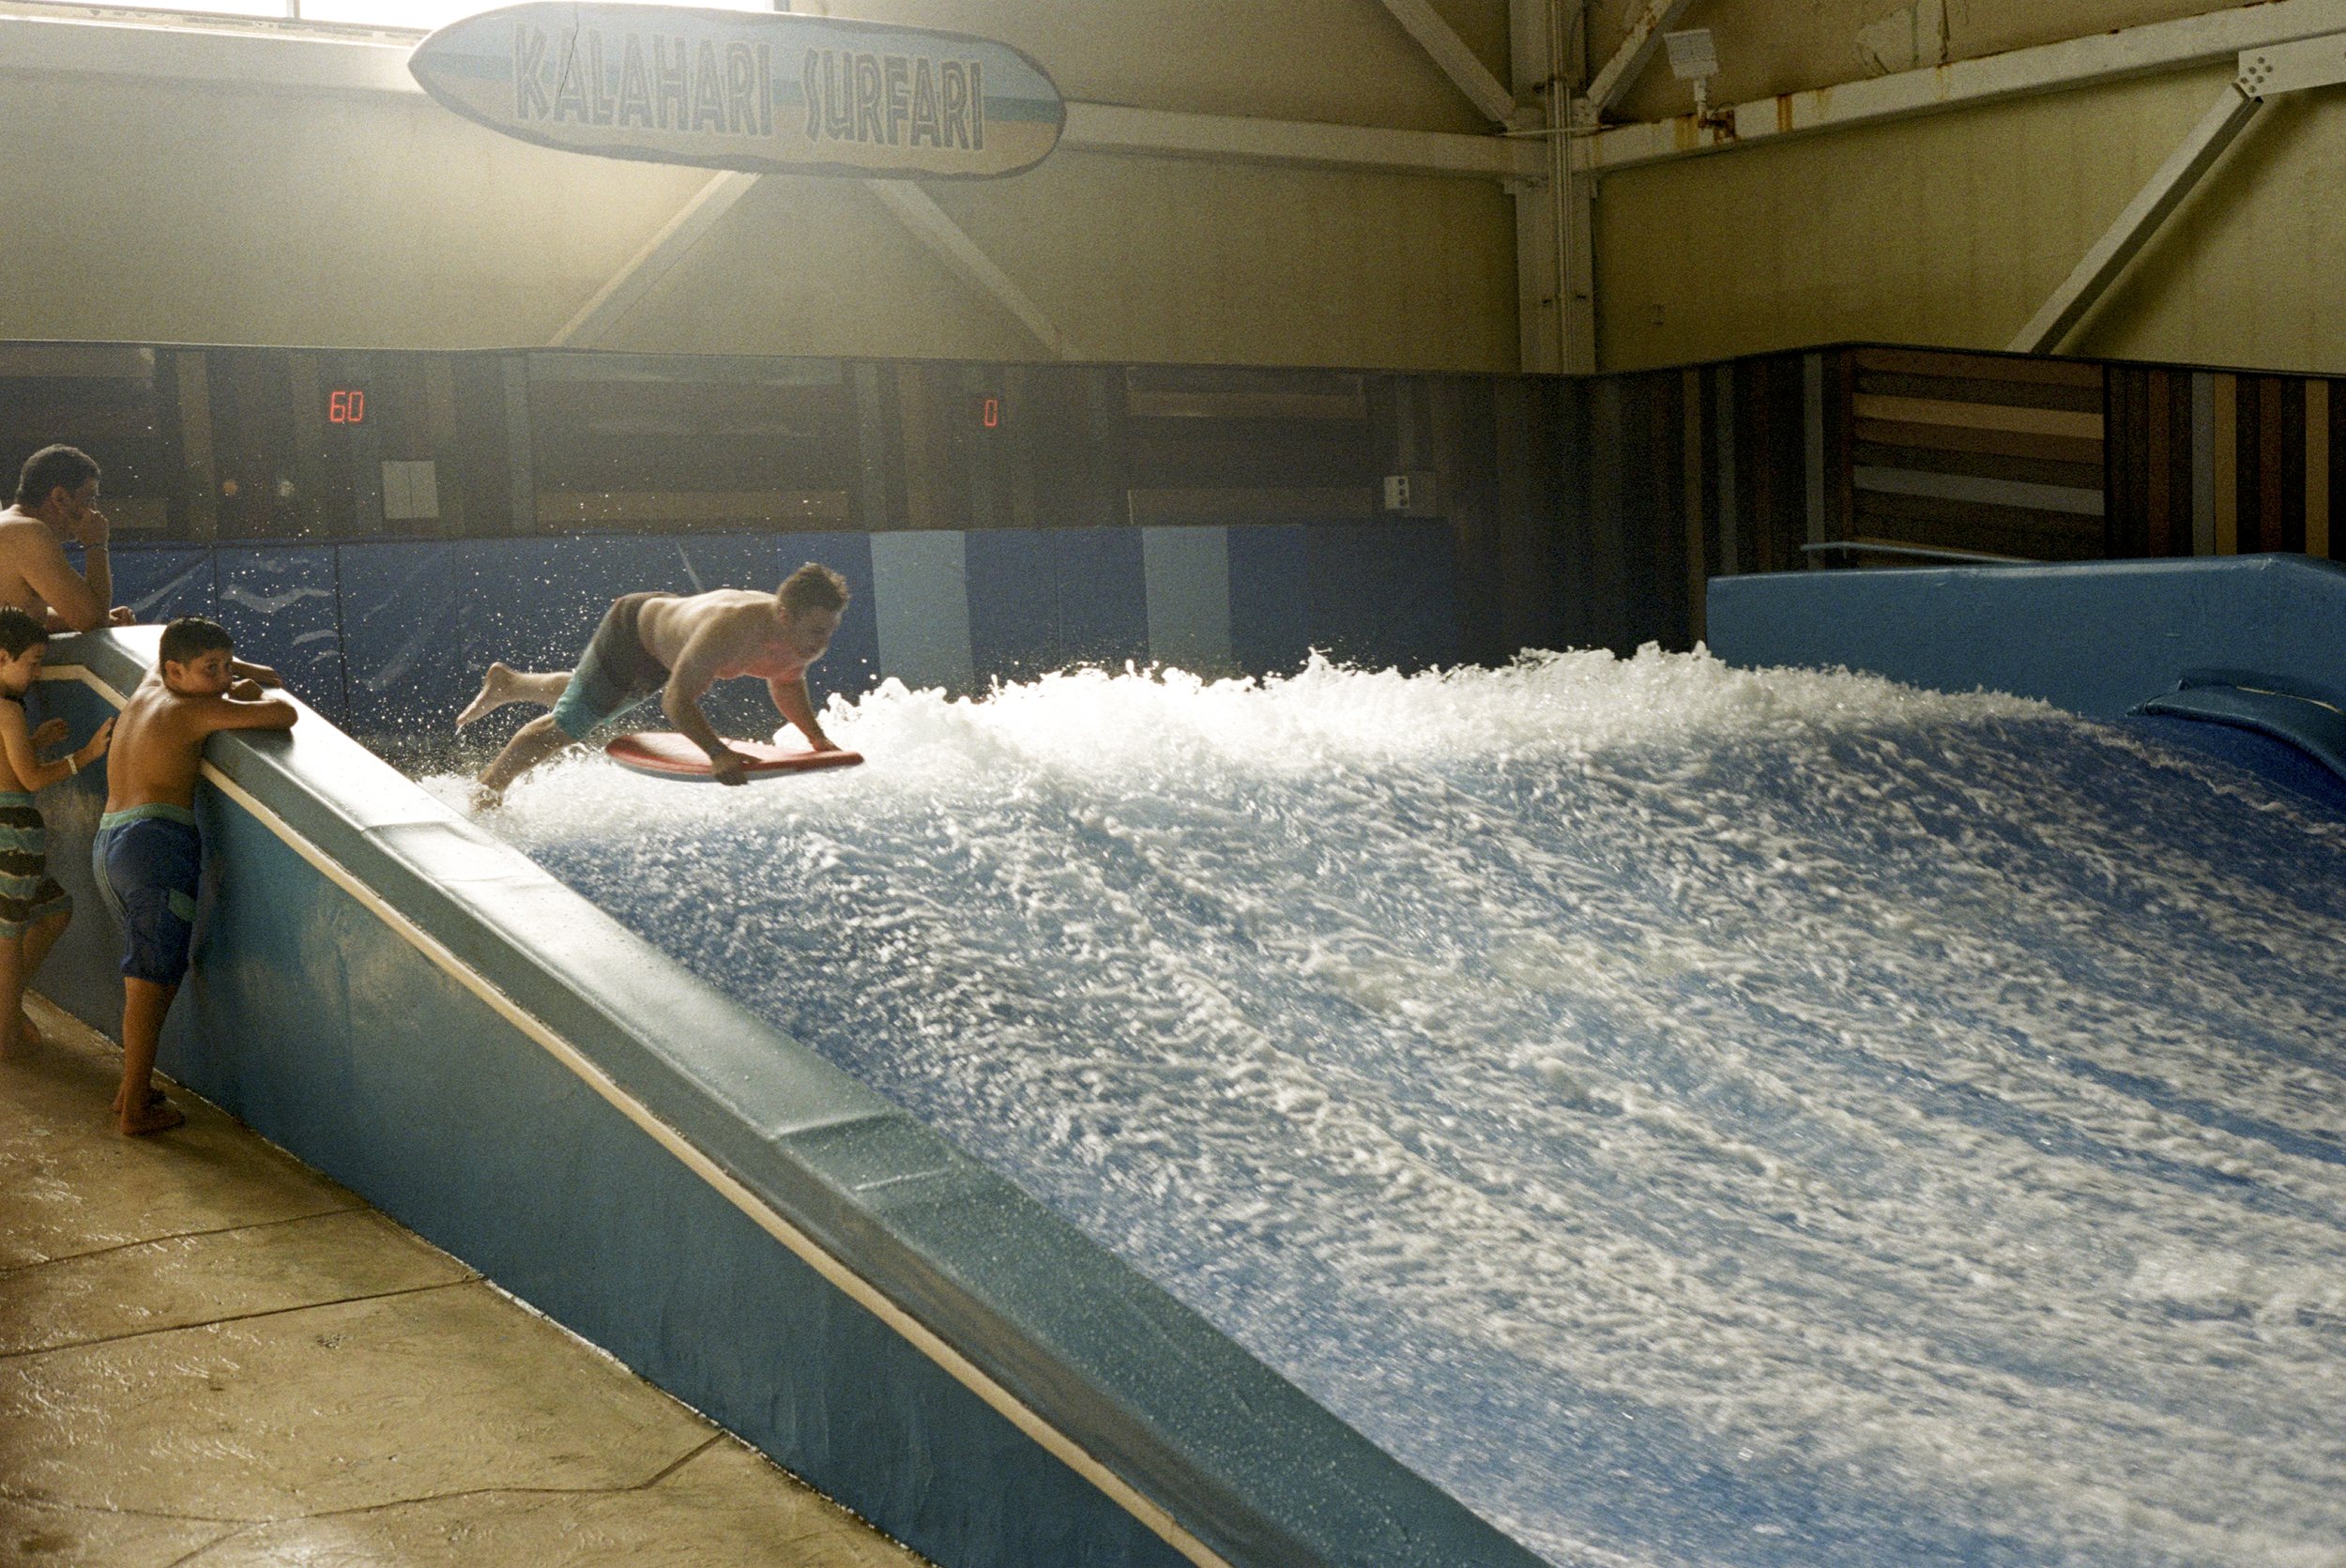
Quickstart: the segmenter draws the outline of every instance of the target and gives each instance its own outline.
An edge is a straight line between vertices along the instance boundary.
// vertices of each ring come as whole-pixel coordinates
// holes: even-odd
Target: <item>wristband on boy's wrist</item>
[[[77,754],[69,753],[65,758],[69,765],[69,777],[76,775],[81,769],[82,765]]]

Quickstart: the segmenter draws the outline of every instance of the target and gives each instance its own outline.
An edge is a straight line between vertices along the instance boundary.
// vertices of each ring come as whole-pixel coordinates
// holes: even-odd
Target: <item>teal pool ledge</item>
[[[2148,698],[2171,691],[2187,669],[2239,670],[2320,691],[2346,691],[2346,566],[2291,554],[2246,556],[1923,570],[1796,571],[1714,579],[1707,593],[1709,646],[1724,661],[1744,666],[1844,667],[1933,690],[1965,692],[1984,688],[2038,699],[2094,719],[2116,720]]]
[[[1199,1563],[1529,1568],[1533,1556],[1361,1437],[1188,1309],[935,1133],[702,983],[512,850],[447,809],[313,712],[289,736],[216,738],[197,803],[208,853],[198,958],[164,1041],[164,1070],[946,1568]],[[44,795],[54,870],[77,900],[75,921],[40,979],[45,992],[110,1036],[119,1033],[118,937],[93,894],[87,857],[104,790],[100,768]],[[36,706],[84,734],[152,663],[158,631],[144,627],[55,642]]]

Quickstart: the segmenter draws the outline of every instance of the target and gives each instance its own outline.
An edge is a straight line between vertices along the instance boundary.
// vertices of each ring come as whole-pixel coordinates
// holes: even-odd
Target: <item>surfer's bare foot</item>
[[[125,1136],[140,1136],[162,1132],[182,1125],[186,1119],[179,1109],[164,1101],[159,1104],[151,1102],[141,1105],[134,1111],[123,1113],[118,1119],[118,1129]]]
[[[0,1037],[0,1054],[13,1049],[35,1048],[47,1044],[46,1039],[26,1010],[20,1013],[13,1032]]]
[[[460,713],[454,723],[459,732],[472,723],[519,698],[514,687],[514,672],[500,662],[492,662],[480,691]]]
[[[470,809],[477,814],[500,809],[504,803],[504,793],[484,784],[475,783],[469,799]]]

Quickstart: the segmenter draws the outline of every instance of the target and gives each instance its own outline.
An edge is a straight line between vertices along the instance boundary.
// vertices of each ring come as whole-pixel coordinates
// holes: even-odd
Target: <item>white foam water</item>
[[[1851,675],[1750,671],[1651,651],[1532,656],[1511,668],[1405,677],[1314,665],[1289,680],[1202,682],[1177,673],[1063,673],[967,702],[889,684],[823,721],[868,766],[728,791],[642,780],[594,757],[545,769],[486,819],[624,921],[1023,1184],[1397,1456],[1555,1564],[2346,1564],[2346,826],[2219,764],[2006,697],[1932,695]]]

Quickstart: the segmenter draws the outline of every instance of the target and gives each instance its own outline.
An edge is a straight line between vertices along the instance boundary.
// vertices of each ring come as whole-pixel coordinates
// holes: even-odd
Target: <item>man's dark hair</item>
[[[54,489],[61,487],[69,492],[77,491],[83,484],[100,476],[100,466],[84,451],[69,446],[55,443],[34,453],[25,463],[21,472],[14,502],[21,507],[35,508],[45,502]]]
[[[843,612],[850,594],[845,580],[835,571],[810,561],[798,569],[778,588],[778,597],[785,610],[794,615],[814,611]]]
[[[50,634],[42,621],[19,607],[8,606],[0,608],[0,651],[11,660],[21,657],[28,648],[49,642]]]
[[[162,662],[187,663],[206,653],[215,650],[233,652],[234,643],[230,632],[218,622],[200,617],[183,617],[168,623],[160,640],[160,658]]]

